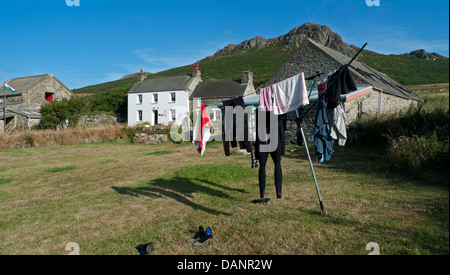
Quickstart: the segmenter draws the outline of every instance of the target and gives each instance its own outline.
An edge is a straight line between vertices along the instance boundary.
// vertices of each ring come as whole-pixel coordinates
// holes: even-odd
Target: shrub
[[[388,167],[390,171],[406,173],[410,175],[419,176],[425,169],[447,173],[448,175],[449,155],[449,111],[442,108],[430,109],[424,110],[423,105],[417,108],[413,108],[402,114],[393,115],[375,116],[366,118],[359,120],[356,124],[359,133],[358,142],[364,145],[381,145],[388,148]]]
[[[55,101],[51,104],[45,104],[41,107],[40,111],[41,115],[41,128],[50,128],[55,129],[58,127],[75,127],[77,124],[81,114],[87,107],[88,102],[86,98],[80,97],[73,97],[70,99],[65,98],[60,101]]]
[[[34,140],[32,136],[26,136],[25,141],[26,139],[26,143],[27,143],[32,147],[36,146],[35,145]]]
[[[409,174],[417,175],[421,173],[425,168],[429,169],[445,171],[449,164],[449,147],[448,142],[441,142],[436,135],[429,137],[421,137],[417,136],[411,137],[402,137],[395,139],[391,139],[388,151],[389,163],[389,170],[396,172],[405,172]]]

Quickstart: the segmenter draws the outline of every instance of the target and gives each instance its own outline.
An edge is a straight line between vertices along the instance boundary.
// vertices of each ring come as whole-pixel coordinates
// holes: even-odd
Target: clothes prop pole
[[[314,180],[316,189],[318,196],[319,201],[321,209],[321,213],[322,215],[326,215],[327,213],[324,207],[318,184],[317,180],[313,166],[312,160],[310,156],[310,154],[305,136],[303,129],[302,122],[300,122],[300,130],[302,137],[304,146],[306,150],[310,166]]]
[[[303,141],[304,146],[306,150],[311,170],[313,176],[316,189],[318,196],[319,201],[322,215],[326,215],[327,213],[324,207],[318,184],[313,165],[306,139],[303,128],[303,124],[302,120],[305,115],[310,111],[319,100],[316,100],[310,107],[307,111],[300,116],[299,115],[297,109],[295,112],[296,116],[297,117],[295,118],[300,120],[299,126]],[[362,51],[366,46],[367,44],[366,42],[346,65],[343,65],[346,67],[351,66],[350,65]],[[318,77],[319,77],[324,73],[316,72],[316,75],[314,75],[308,78],[308,80],[314,80]],[[316,82],[314,82],[313,87],[315,83]]]

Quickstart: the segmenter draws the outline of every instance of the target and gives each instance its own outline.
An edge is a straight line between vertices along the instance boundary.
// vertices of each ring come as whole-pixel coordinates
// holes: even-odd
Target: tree
[[[70,127],[75,127],[77,124],[81,114],[87,107],[87,100],[82,97],[73,97],[70,99],[65,98],[60,101],[55,101],[51,104],[47,103],[42,106],[40,110],[41,116],[41,123],[44,128]]]

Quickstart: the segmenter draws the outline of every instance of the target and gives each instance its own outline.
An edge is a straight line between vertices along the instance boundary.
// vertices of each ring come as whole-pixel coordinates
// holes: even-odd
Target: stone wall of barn
[[[354,99],[343,104],[346,116],[347,133],[349,140],[356,138],[356,134],[354,124],[357,120],[365,115],[380,114],[380,106],[381,108],[381,114],[390,113],[396,113],[407,110],[411,106],[417,106],[418,102],[415,100],[410,100],[384,93],[374,89],[373,91],[369,93]],[[306,139],[309,143],[313,142],[313,137],[312,137],[317,109],[316,104],[304,118],[303,123],[303,127]],[[296,144],[296,137],[297,127],[296,123],[288,120],[286,132],[286,139],[287,143]],[[304,108],[309,110],[309,107]],[[380,97],[381,99],[381,106],[380,103]]]
[[[35,86],[23,93],[23,104],[20,108],[39,110],[44,103],[46,103],[45,98],[45,93],[53,93],[54,95],[53,100],[58,101],[62,100],[64,98],[68,99],[72,96],[72,92],[58,81],[53,75],[51,75],[40,82]]]

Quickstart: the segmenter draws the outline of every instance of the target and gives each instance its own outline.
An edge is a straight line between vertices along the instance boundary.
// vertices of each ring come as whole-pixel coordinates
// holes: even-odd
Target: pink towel
[[[285,113],[296,110],[300,106],[309,104],[305,79],[304,76],[304,72],[276,84],[272,85],[273,92],[274,98],[273,103],[274,113],[277,115],[285,114]]]
[[[271,111],[273,110],[272,95],[272,87],[270,86],[268,87],[262,88],[260,91],[260,109],[263,111]]]

